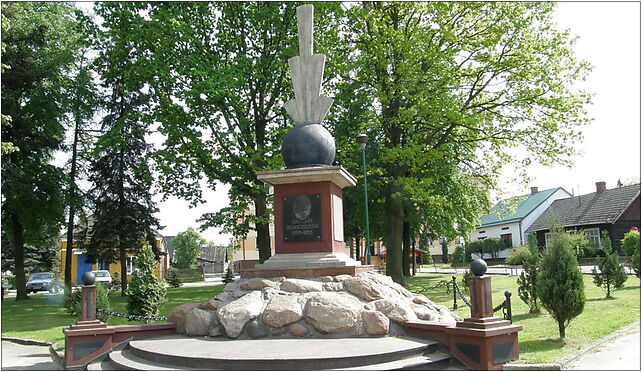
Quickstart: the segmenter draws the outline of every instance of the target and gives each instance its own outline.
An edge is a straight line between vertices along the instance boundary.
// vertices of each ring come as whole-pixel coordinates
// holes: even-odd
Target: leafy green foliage
[[[509,255],[505,258],[505,263],[509,265],[523,265],[526,260],[531,256],[531,253],[528,246],[520,246],[513,249]]]
[[[490,254],[493,258],[497,258],[497,254],[501,251],[505,249],[505,245],[501,239],[494,237],[489,237],[482,240],[482,251],[486,254]]]
[[[71,3],[45,2],[2,2],[2,134],[2,227],[13,242],[17,292],[17,300],[27,299],[24,263],[25,245],[40,246],[52,237],[58,236],[63,218],[65,181],[63,171],[50,163],[54,151],[61,149],[63,145],[66,115],[71,109],[67,93],[70,73],[78,56],[81,37],[77,32],[78,14]]]
[[[63,301],[63,305],[65,308],[67,313],[77,319],[81,319],[82,316],[81,311],[81,306],[82,290],[73,290],[65,289]],[[96,283],[96,307],[110,312],[111,308],[109,295],[109,291],[105,283]],[[109,319],[109,315],[101,312],[96,312],[96,318],[107,324]]]
[[[623,266],[619,260],[619,255],[613,251],[609,237],[604,237],[602,240],[602,249],[606,256],[596,258],[596,267],[592,269],[593,281],[597,287],[601,287],[606,293],[606,298],[611,298],[611,290],[622,288],[627,279],[627,275]]]
[[[528,254],[524,254],[522,263],[523,267],[523,271],[517,279],[518,291],[518,295],[521,300],[528,305],[529,313],[540,313],[540,307],[539,298],[537,290],[537,283],[539,266],[542,258],[537,250],[530,249]]]
[[[110,290],[117,291],[121,290],[122,283],[118,272],[114,272],[114,274],[112,278],[112,282],[111,285]]]
[[[156,316],[166,301],[166,290],[162,281],[157,278],[154,274],[154,269],[158,264],[151,247],[144,239],[141,243],[141,248],[138,254],[136,264],[136,271],[126,293],[128,297],[127,308],[127,314],[147,316]]]
[[[640,264],[641,258],[640,251],[640,232],[636,231],[628,231],[624,236],[622,240],[622,248],[624,252],[628,255],[632,263],[633,269],[637,277],[640,278]]]
[[[460,245],[457,245],[455,249],[455,250],[451,256],[451,266],[456,267],[456,266],[460,266],[466,263],[466,258],[465,247]]]
[[[182,283],[179,277],[175,268],[171,267],[167,270],[167,274],[165,279],[169,286],[173,288],[177,288],[181,286],[183,284]]]
[[[442,257],[442,263],[448,263],[449,261],[448,246],[448,242],[447,240],[443,240],[441,243]]]
[[[476,240],[467,243],[465,248],[467,257],[471,257],[471,254],[478,254],[480,258],[481,257],[483,253],[483,249],[484,245],[483,240]]]
[[[228,284],[233,282],[234,280],[234,274],[232,270],[232,266],[228,266],[228,268],[222,280],[224,284]]]
[[[578,232],[568,232],[569,236],[570,244],[573,250],[578,258],[583,257],[590,257],[595,256],[596,248],[587,238],[583,230]]]
[[[543,307],[549,312],[558,325],[559,335],[561,339],[565,338],[565,331],[572,320],[582,313],[586,300],[582,275],[578,265],[577,259],[571,245],[571,239],[570,234],[560,231],[554,231],[551,244],[545,251],[540,262],[536,284],[537,288],[537,294]]]
[[[433,259],[431,254],[429,253],[425,253],[427,254],[422,254],[422,263],[428,265],[433,263]]]
[[[196,260],[202,252],[202,248],[207,242],[194,228],[190,227],[185,231],[178,233],[172,241],[172,246],[174,246],[175,263],[177,268],[182,269],[196,269]]]

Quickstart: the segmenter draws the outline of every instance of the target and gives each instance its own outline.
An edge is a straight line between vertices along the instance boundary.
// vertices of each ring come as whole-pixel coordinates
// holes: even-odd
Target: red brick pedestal
[[[350,258],[346,253],[343,232],[343,220],[342,191],[344,187],[356,185],[356,179],[340,166],[316,167],[257,172],[257,178],[274,187],[275,241],[275,255],[262,264],[257,264],[254,269],[241,270],[240,274],[242,278],[257,277],[304,277],[349,274],[353,275],[357,273],[374,269],[372,265],[365,266]],[[302,198],[308,208],[301,209],[306,216],[298,215],[293,209],[298,198]]]
[[[518,333],[524,328],[520,325],[513,325],[509,321],[493,316],[491,281],[491,276],[472,277],[470,281],[471,304],[472,302],[471,317],[452,326],[427,322],[406,322],[406,327],[410,333],[420,337],[433,339],[449,346],[451,354],[474,370],[502,370],[502,364],[519,358]]]

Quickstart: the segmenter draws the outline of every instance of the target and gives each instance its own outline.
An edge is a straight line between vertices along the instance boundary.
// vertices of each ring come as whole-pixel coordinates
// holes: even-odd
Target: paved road
[[[572,362],[563,369],[567,370],[635,370],[639,371],[641,367],[640,338],[640,327],[638,323],[638,326],[622,335],[599,346]]]
[[[18,344],[6,341],[2,341],[1,345],[2,347],[2,370],[63,370],[58,365],[53,362],[47,346],[27,345]]]

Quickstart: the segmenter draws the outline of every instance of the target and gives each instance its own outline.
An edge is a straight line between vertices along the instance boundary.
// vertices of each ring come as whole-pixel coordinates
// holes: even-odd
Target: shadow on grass
[[[544,315],[543,311],[539,313],[527,313],[515,315],[512,316],[513,322],[531,319],[539,317]]]
[[[520,341],[519,346],[521,352],[543,352],[561,349],[566,345],[565,341],[558,338],[553,339],[544,339],[540,340]]]
[[[641,287],[639,286],[625,286],[625,287],[618,289],[614,290],[617,292],[622,291],[634,290],[639,291]]]
[[[613,297],[605,298],[607,297],[593,298],[587,299],[587,302],[595,302],[610,301],[615,300],[618,298],[611,296]]]

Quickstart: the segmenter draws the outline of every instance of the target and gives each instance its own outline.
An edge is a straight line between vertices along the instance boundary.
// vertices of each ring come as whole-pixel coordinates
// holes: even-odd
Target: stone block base
[[[374,265],[362,265],[360,266],[347,266],[325,267],[309,267],[262,269],[264,268],[240,270],[240,274],[241,278],[255,278],[259,277],[264,278],[282,277],[291,278],[318,277],[325,276],[332,276],[344,274],[351,275],[355,275],[359,273],[375,270]]]

